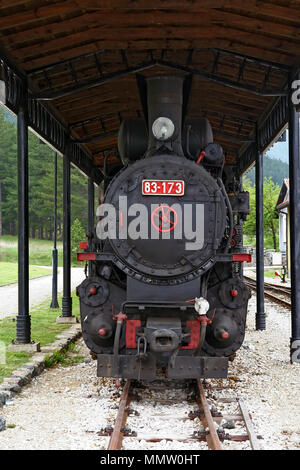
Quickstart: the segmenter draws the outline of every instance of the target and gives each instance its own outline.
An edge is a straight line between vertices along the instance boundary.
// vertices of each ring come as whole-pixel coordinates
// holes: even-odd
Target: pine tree
[[[15,233],[17,226],[17,133],[15,124],[12,122],[7,122],[5,119],[5,114],[3,109],[0,109],[0,172],[1,194],[1,204],[0,208],[1,214],[1,233]]]

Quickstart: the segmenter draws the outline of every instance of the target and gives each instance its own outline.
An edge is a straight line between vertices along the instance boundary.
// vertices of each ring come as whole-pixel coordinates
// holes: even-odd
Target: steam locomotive
[[[88,245],[84,252],[78,253],[78,259],[89,261],[89,276],[76,288],[80,299],[81,321],[84,341],[97,360],[97,376],[143,380],[170,379],[223,378],[227,376],[229,358],[241,347],[244,338],[248,300],[251,293],[242,280],[242,263],[251,259],[243,252],[242,225],[249,211],[249,193],[242,191],[240,178],[234,165],[224,165],[225,159],[222,147],[213,141],[213,133],[207,118],[191,118],[187,115],[190,79],[177,76],[138,76],[138,84],[144,117],[121,122],[118,138],[119,163],[105,165],[102,200],[97,212],[98,222],[93,233],[88,233]]]

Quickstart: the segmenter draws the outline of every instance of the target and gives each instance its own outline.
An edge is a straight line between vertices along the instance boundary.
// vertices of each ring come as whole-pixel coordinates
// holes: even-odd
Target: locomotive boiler
[[[250,258],[243,252],[242,235],[242,224],[249,210],[249,194],[241,190],[241,182],[234,165],[224,165],[225,157],[221,146],[214,142],[212,129],[206,117],[190,118],[187,113],[190,79],[177,76],[154,76],[146,78],[139,76],[138,82],[144,118],[125,120],[121,123],[118,139],[119,163],[105,166],[102,201],[97,210],[98,222],[94,232],[88,234],[88,246],[77,258],[89,262],[88,276],[76,290],[80,298],[81,322],[84,341],[97,360],[97,376],[116,377],[146,380],[166,379],[222,378],[227,376],[228,360],[240,348],[244,338],[249,291],[242,279],[242,263]]]

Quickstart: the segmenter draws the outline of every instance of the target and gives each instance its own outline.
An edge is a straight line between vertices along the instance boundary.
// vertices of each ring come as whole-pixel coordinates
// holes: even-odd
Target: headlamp
[[[154,122],[152,126],[152,130],[153,134],[156,139],[161,141],[165,141],[171,138],[174,132],[175,128],[174,124],[173,123],[170,118],[164,117],[158,117]]]

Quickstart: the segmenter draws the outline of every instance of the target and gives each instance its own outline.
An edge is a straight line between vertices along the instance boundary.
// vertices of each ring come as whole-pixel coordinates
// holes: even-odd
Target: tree
[[[77,218],[79,219],[84,227],[87,227],[88,219],[88,179],[79,172],[77,168],[73,167],[71,169],[71,218],[73,222]]]
[[[278,242],[278,213],[275,208],[280,191],[280,187],[274,183],[271,177],[264,179],[264,186],[263,190],[264,202],[264,229],[265,243],[266,247],[271,247],[277,250]],[[247,219],[243,226],[244,234],[249,237],[252,242],[256,234],[256,202],[255,185],[252,185],[250,181],[247,177],[245,177],[243,183],[244,190],[249,191],[250,199],[250,213],[247,217]]]
[[[0,207],[1,217],[0,216],[1,222],[0,233],[12,233],[16,230],[17,222],[17,133],[15,124],[12,122],[7,122],[5,118],[5,114],[3,109],[0,109],[0,163],[1,203]]]
[[[50,238],[49,235],[53,230],[53,211],[54,197],[53,186],[54,188],[53,173],[54,169],[53,162],[53,150],[46,145],[42,145],[37,137],[33,134],[29,132],[29,219],[29,223],[32,235],[38,231],[39,238]],[[61,212],[59,209],[57,217],[61,217]]]
[[[75,263],[77,260],[77,253],[79,250],[79,245],[80,241],[84,241],[86,238],[86,234],[84,229],[81,223],[78,218],[76,218],[73,223],[71,227],[71,247],[72,259]]]
[[[271,237],[273,242],[273,248],[277,251],[278,241],[278,233],[279,219],[279,215],[275,208],[281,188],[273,182],[272,178],[267,178],[264,182],[264,226],[266,231],[266,235]]]
[[[47,238],[52,238],[53,232],[54,187],[54,174],[53,149],[45,145],[41,145],[40,139],[30,131],[28,135],[29,193],[29,229],[32,237]],[[17,234],[18,199],[17,188],[17,140],[16,117],[11,115],[0,107],[0,234]],[[73,166],[71,172],[71,217],[72,223],[77,217],[83,226],[87,228],[87,179]],[[58,231],[60,236],[63,218],[63,158],[58,155],[57,164],[57,217]]]
[[[281,186],[283,179],[289,177],[289,165],[285,162],[281,160],[269,157],[268,155],[264,155],[263,160],[263,173],[266,178],[271,177],[275,184],[279,184]],[[248,173],[247,171],[246,177],[250,180],[252,184],[255,184],[255,166]]]

